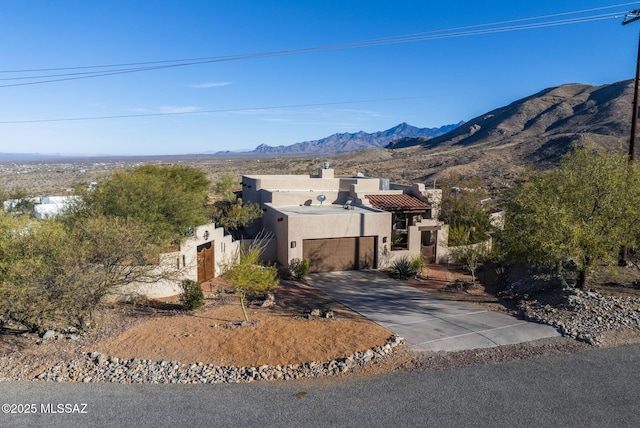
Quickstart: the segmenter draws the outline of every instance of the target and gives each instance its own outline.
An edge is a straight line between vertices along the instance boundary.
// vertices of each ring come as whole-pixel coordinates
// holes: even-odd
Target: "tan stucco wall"
[[[449,254],[448,240],[449,232],[449,226],[443,222],[442,229],[438,231],[437,238],[437,244],[436,251],[437,263],[444,264],[448,264]]]
[[[274,260],[279,262],[284,265],[286,265],[288,260],[285,245],[288,240],[288,218],[284,214],[267,204],[266,207],[267,210],[263,216],[263,226],[266,231],[271,233],[276,239],[275,258]]]
[[[172,296],[182,293],[179,283],[185,279],[197,280],[197,247],[210,242],[214,248],[215,268],[215,276],[219,276],[222,272],[222,263],[234,260],[238,253],[239,243],[233,240],[229,235],[225,236],[223,229],[211,223],[196,228],[192,237],[186,238],[181,242],[179,251],[161,254],[160,262],[155,271],[159,274],[163,271],[175,271],[174,278],[158,281],[154,283],[132,283],[118,289],[114,299],[129,297],[136,294],[143,295],[149,298],[156,298]],[[205,239],[205,232],[209,233]]]
[[[342,204],[353,197],[353,185],[360,191],[379,191],[380,180],[373,178],[334,178],[333,169],[321,170],[320,176],[302,175],[277,175],[243,176],[243,202],[254,202],[262,205],[269,203],[275,206],[302,205],[306,204],[319,205],[318,197],[321,193],[326,196],[325,204]]]
[[[362,212],[358,210],[354,210],[347,213],[331,214],[329,209],[326,214],[300,215],[289,215],[272,208],[276,224],[270,223],[276,230],[278,234],[277,249],[278,261],[285,266],[294,258],[303,259],[303,243],[305,239],[319,239],[366,236],[377,236],[380,248],[383,236],[389,239],[391,231],[391,213],[375,211]],[[335,206],[332,208],[342,210],[341,206]],[[284,219],[278,223],[277,218]],[[292,249],[292,242],[296,243]]]
[[[289,191],[271,192],[271,198],[270,203],[275,206],[308,205],[320,205],[318,198],[319,195],[324,195],[326,199],[322,204],[344,203],[349,195],[345,192],[321,190],[308,190],[306,191]]]

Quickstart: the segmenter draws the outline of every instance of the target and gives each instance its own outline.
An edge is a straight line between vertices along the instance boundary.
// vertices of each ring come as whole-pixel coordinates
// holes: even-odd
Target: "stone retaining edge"
[[[373,361],[384,357],[394,352],[396,347],[405,343],[402,337],[394,335],[389,338],[384,345],[375,347],[340,358],[324,362],[313,362],[289,365],[237,367],[233,366],[217,366],[203,363],[183,364],[176,361],[154,361],[135,358],[126,360],[115,357],[107,357],[97,351],[88,353],[85,360],[76,360],[56,365],[36,376],[35,380],[63,382],[80,382],[89,383],[104,382],[130,384],[144,383],[151,384],[190,384],[251,382],[262,380],[284,380],[333,375],[349,372],[365,366]]]

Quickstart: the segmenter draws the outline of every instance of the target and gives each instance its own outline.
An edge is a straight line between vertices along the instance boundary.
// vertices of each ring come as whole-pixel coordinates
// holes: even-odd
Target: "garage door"
[[[377,268],[376,251],[376,237],[352,237],[349,238],[315,239],[303,241],[303,257],[310,260],[310,272],[325,272]]]

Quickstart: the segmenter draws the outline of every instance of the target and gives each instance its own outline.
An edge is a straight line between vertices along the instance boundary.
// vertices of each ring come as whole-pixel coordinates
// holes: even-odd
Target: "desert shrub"
[[[297,280],[301,280],[305,278],[309,272],[310,260],[308,259],[303,259],[293,258],[290,262],[288,270],[289,274],[292,278]]]
[[[472,276],[472,283],[475,283],[476,277],[476,271],[480,265],[489,259],[491,255],[491,248],[490,241],[486,241],[486,242],[473,245],[469,245],[456,247],[450,247],[450,251],[451,255],[457,262],[461,264],[469,270]]]
[[[416,275],[419,269],[416,265],[415,259],[410,259],[407,255],[395,260],[392,267],[391,276],[396,279],[408,279]]]
[[[223,276],[233,288],[240,301],[245,321],[249,321],[245,303],[247,299],[266,295],[276,289],[279,283],[277,267],[271,266],[264,266],[260,264],[260,256],[263,248],[259,246],[255,246],[246,250],[241,250],[237,259],[237,263],[230,263],[222,268],[224,271]]]
[[[203,306],[204,302],[204,295],[201,287],[199,283],[195,281],[191,280],[183,280],[180,285],[183,291],[180,297],[180,301],[183,306],[185,310],[193,310]]]
[[[119,288],[135,282],[153,283],[163,279],[172,279],[175,275],[167,269],[157,269],[153,262],[157,257],[157,249],[146,242],[148,234],[144,228],[137,224],[117,217],[88,216],[79,221],[61,220],[35,221],[23,216],[16,216],[0,212],[0,316],[20,323],[34,332],[42,332],[50,329],[59,330],[70,326],[83,329],[92,324],[93,313],[105,296],[118,292]]]
[[[415,255],[411,260],[411,262],[414,267],[416,271],[416,273],[420,273],[425,266],[426,268],[426,263],[421,255]]]

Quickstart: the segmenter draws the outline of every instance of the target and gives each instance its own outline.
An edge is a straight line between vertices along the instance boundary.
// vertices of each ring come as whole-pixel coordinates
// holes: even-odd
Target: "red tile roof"
[[[387,211],[411,210],[420,209],[427,209],[431,208],[431,205],[413,196],[406,194],[380,194],[376,195],[366,195],[366,197],[374,208]]]

